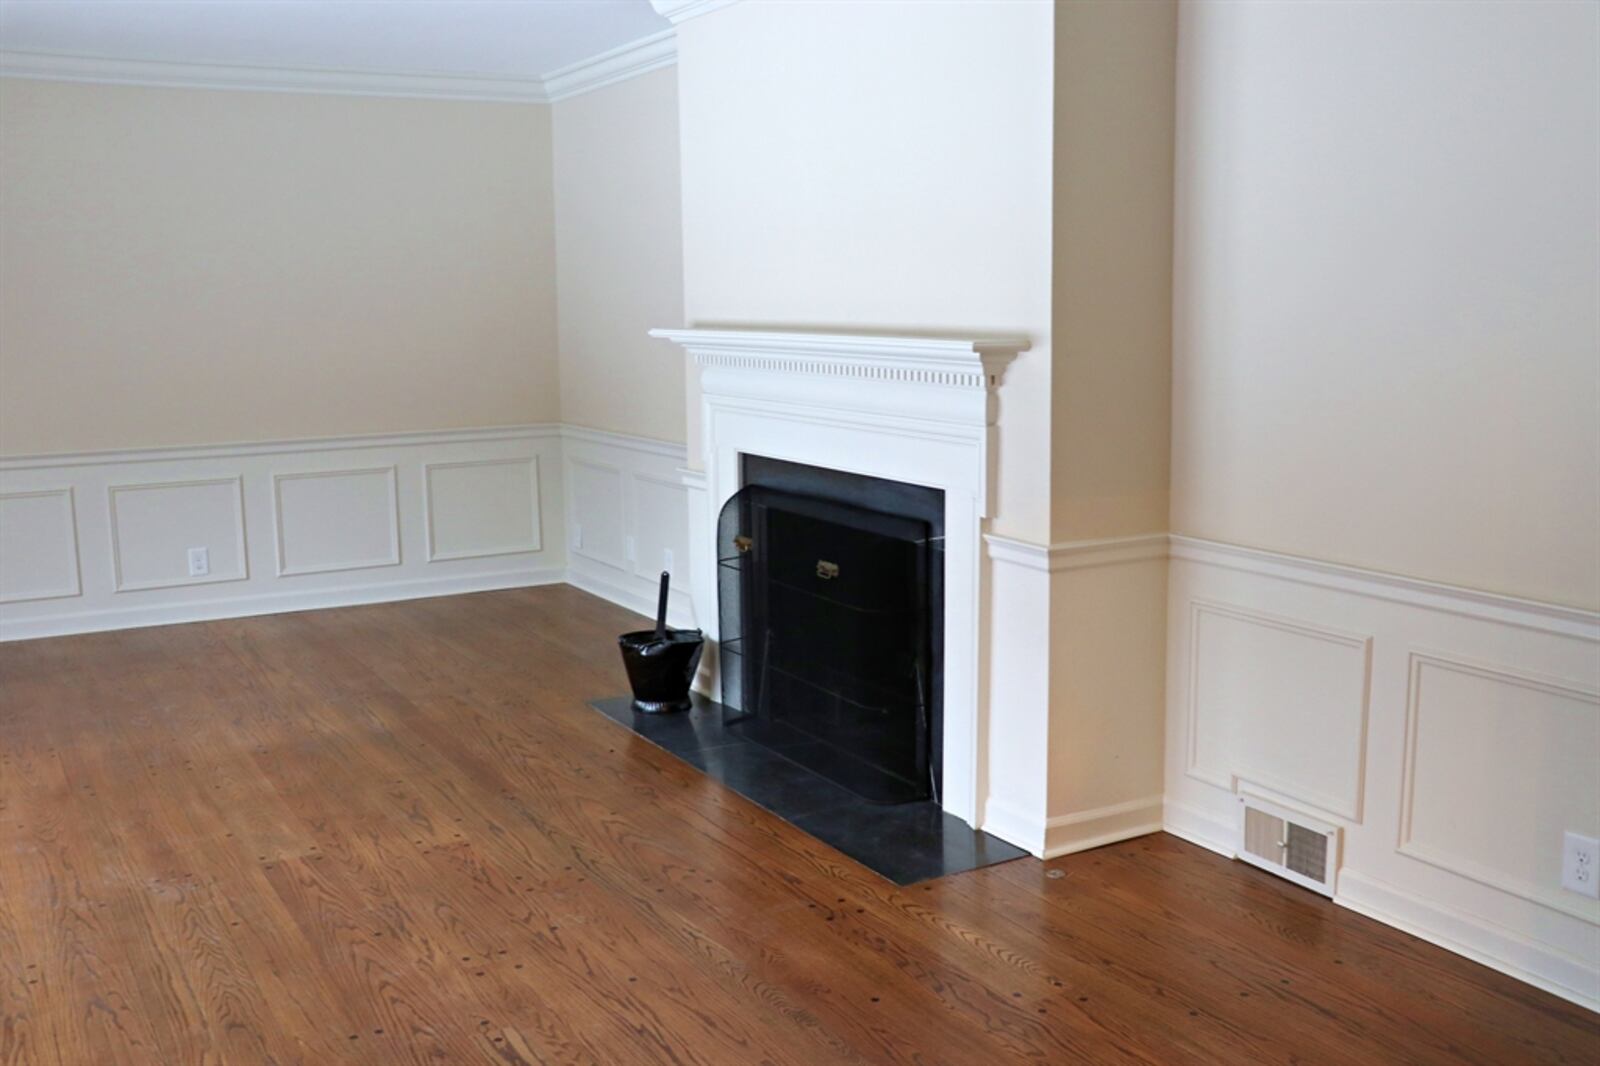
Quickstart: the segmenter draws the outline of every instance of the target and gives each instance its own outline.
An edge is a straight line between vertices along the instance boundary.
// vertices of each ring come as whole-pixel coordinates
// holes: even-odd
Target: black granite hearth
[[[697,695],[690,712],[660,715],[637,714],[626,696],[596,700],[590,706],[754,802],[896,884],[903,885],[1001,863],[1027,855],[1025,851],[967,825],[929,800],[886,806],[872,804],[827,779],[723,726],[723,705]]]

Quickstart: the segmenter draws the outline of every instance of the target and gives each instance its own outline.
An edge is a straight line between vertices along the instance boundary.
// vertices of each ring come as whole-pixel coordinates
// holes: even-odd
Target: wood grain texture
[[[1593,1063],[1600,1055],[1600,1018],[1243,866],[1161,834],[1047,863],[1024,860],[898,889],[587,708],[584,700],[625,690],[613,638],[639,618],[567,587],[546,588],[0,645],[0,1066],[399,1063],[591,1064],[1056,1063]]]

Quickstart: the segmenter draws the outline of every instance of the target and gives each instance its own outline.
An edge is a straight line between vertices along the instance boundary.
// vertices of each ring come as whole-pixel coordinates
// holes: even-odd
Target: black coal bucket
[[[632,690],[634,710],[645,713],[662,713],[686,710],[691,706],[689,692],[704,648],[704,636],[699,629],[678,630],[668,629],[665,622],[670,576],[664,570],[661,577],[655,630],[625,633],[619,637],[619,645]]]

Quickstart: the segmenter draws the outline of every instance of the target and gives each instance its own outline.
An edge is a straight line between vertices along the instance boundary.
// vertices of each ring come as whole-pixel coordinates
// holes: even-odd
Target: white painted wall
[[[1178,539],[1168,593],[1166,824],[1175,832],[1230,851],[1237,789],[1258,791],[1344,828],[1338,901],[1592,1006],[1600,1005],[1600,905],[1558,887],[1563,831],[1600,835],[1600,615],[1600,563],[1600,8],[1592,4],[1193,4],[1184,5],[1180,26],[1172,517]]]
[[[0,456],[510,425],[559,419],[549,110],[548,106],[68,84],[7,78],[0,88]]]
[[[844,333],[1024,334],[1034,346],[1008,370],[1003,388],[996,530],[1042,542],[1049,538],[1050,227],[1052,8],[1049,3],[810,3],[774,0],[736,5],[679,26],[679,81],[683,171],[685,315],[691,325],[822,328]]]
[[[681,208],[676,67],[668,67],[561,101],[553,106],[554,167],[561,418],[570,424],[682,444],[685,439],[684,356],[669,343],[648,337],[648,329],[679,324],[683,307]]]
[[[1600,79],[1600,5],[1532,1],[1469,3],[1185,4],[1180,67],[1172,518],[1174,531],[1563,604],[1600,608]]]

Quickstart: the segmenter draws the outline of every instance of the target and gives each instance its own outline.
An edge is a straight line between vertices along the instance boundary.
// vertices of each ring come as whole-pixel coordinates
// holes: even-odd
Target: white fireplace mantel
[[[975,826],[981,825],[988,720],[982,696],[982,521],[992,510],[994,440],[1000,413],[997,392],[1007,365],[1030,346],[1026,338],[964,338],[834,334],[717,329],[660,329],[650,335],[677,343],[693,356],[700,372],[704,500],[692,505],[690,534],[697,620],[714,641],[717,615],[713,532],[723,505],[741,488],[741,455],[752,454],[941,489],[945,499],[944,808]]]

